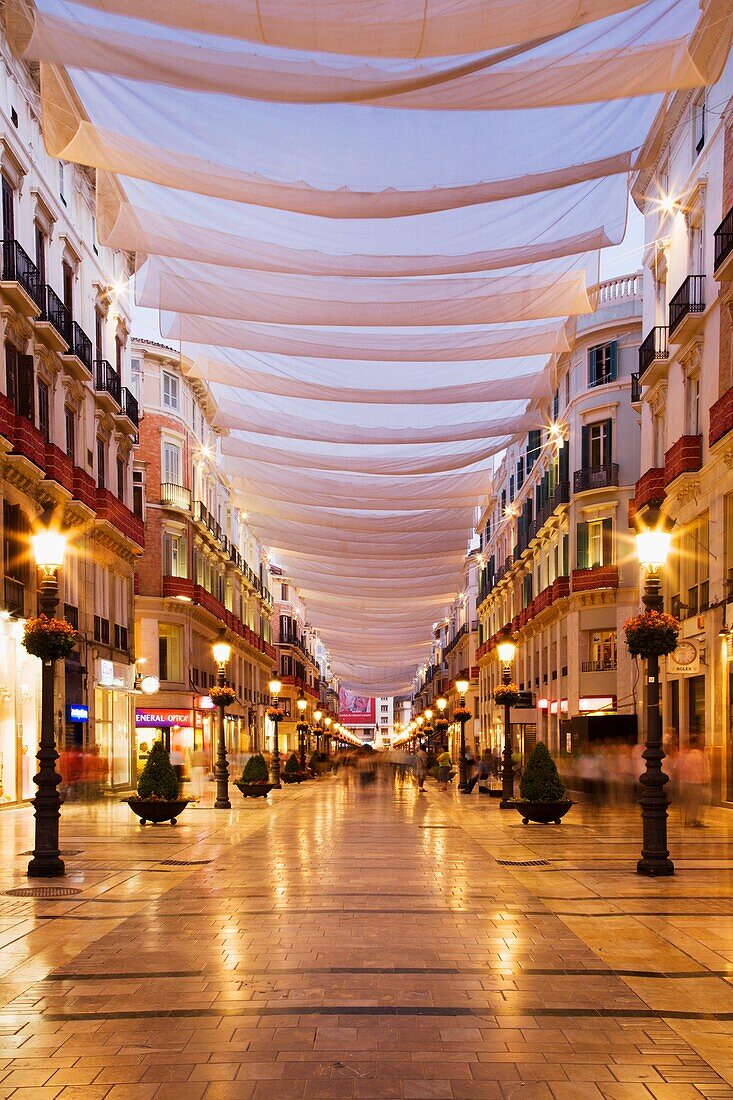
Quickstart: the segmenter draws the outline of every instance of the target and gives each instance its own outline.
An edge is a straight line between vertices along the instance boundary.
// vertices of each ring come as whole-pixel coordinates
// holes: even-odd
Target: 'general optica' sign
[[[153,727],[157,728],[179,726],[190,727],[192,724],[190,711],[161,708],[153,709],[136,709],[135,725],[139,727]]]

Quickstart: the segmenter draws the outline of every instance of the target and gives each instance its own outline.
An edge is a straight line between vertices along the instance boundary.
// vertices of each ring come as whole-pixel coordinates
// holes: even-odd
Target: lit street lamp
[[[316,752],[320,753],[321,744],[320,740],[323,733],[323,728],[321,724],[323,715],[321,709],[315,710],[313,715],[315,724],[314,729],[316,744]]]
[[[426,739],[427,751],[431,752],[433,728],[432,724],[433,712],[431,708],[426,708],[424,713],[425,721],[425,725],[423,731],[422,731]]]
[[[503,707],[504,713],[503,769],[502,774],[502,798],[500,802],[500,809],[511,808],[511,801],[514,796],[514,776],[511,725],[511,702],[505,699]],[[516,651],[516,645],[507,633],[497,647],[499,658],[502,663],[502,684],[506,686],[511,683],[511,667]]]
[[[229,772],[225,734],[225,713],[226,703],[217,702],[217,758],[215,767],[216,791],[216,798],[214,807],[220,809],[232,809],[228,794]],[[222,626],[212,645],[212,652],[217,665],[217,687],[222,688],[226,686],[226,666],[231,656],[231,646],[226,639],[226,630]]]
[[[667,810],[669,803],[664,787],[669,780],[661,767],[665,754],[662,747],[662,728],[660,712],[659,657],[655,652],[646,657],[645,709],[646,723],[646,742],[643,757],[646,763],[645,771],[640,778],[643,790],[640,800],[643,832],[642,858],[637,863],[637,873],[657,877],[674,875],[674,866],[667,847]],[[661,612],[663,608],[660,571],[666,561],[670,549],[672,534],[659,521],[655,526],[638,531],[636,537],[639,564],[646,569],[646,578],[642,601],[647,612]]]
[[[272,757],[272,768],[273,788],[281,789],[280,770],[279,739],[279,716],[271,717],[274,725],[273,752]],[[279,695],[282,689],[282,683],[275,675],[269,682],[269,691],[274,700],[273,707],[277,713],[279,710]]]
[[[306,752],[306,737],[308,730],[308,726],[305,720],[305,712],[308,705],[307,701],[301,689],[296,701],[296,706],[299,713],[299,719],[297,726],[299,745],[300,769],[305,772],[306,764],[305,756]]]
[[[459,696],[459,706],[456,712],[456,717],[460,727],[460,737],[459,780],[458,789],[463,790],[468,785],[465,737],[465,727],[468,717],[465,698],[469,688],[469,681],[464,679],[455,679],[455,688]]]
[[[439,748],[443,749],[446,744],[446,737],[449,726],[448,722],[445,717],[444,713],[447,707],[447,700],[441,695],[435,702],[439,712],[439,716],[436,724],[437,744]]]
[[[60,797],[57,788],[62,779],[56,768],[58,754],[55,741],[54,720],[54,687],[55,659],[42,658],[42,694],[41,725],[38,754],[39,769],[34,779],[38,792],[33,800],[35,824],[35,832],[33,856],[28,865],[27,874],[32,877],[57,877],[65,874],[65,867],[60,855],[59,845]],[[37,565],[43,572],[38,594],[39,614],[53,620],[58,605],[58,572],[63,563],[66,546],[66,536],[50,524],[50,517],[46,515],[44,524],[31,539],[33,550]]]
[[[332,724],[332,719],[330,716],[326,716],[324,720],[324,724],[326,728],[324,738],[326,755],[330,755],[331,748],[330,743],[331,740],[330,735],[330,728]]]

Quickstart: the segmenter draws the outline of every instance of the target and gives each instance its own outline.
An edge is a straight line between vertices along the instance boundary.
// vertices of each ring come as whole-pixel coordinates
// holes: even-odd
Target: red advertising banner
[[[341,686],[339,690],[339,721],[346,726],[365,726],[376,725],[376,698],[359,695]]]

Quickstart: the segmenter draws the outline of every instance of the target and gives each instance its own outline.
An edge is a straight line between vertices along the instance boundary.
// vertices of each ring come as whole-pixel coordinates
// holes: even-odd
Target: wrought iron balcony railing
[[[584,468],[574,473],[574,492],[578,493],[613,486],[619,486],[619,466],[615,463],[607,463],[602,465]]]
[[[649,332],[640,345],[638,351],[638,380],[641,381],[645,372],[654,361],[661,360],[667,360],[669,355],[668,346],[669,329],[665,326],[654,326]]]
[[[733,208],[732,206],[714,233],[714,267],[716,271],[733,251]]]
[[[704,296],[704,289],[705,275],[689,275],[669,302],[669,336],[671,337],[681,324],[686,316],[693,313],[703,313],[705,308]]]
[[[95,388],[97,392],[109,394],[119,407],[121,401],[121,386],[119,374],[106,360],[97,360],[94,365],[95,383]]]
[[[38,296],[39,275],[35,265],[17,241],[13,239],[2,240],[2,277],[4,281],[17,281],[31,298],[36,300]]]

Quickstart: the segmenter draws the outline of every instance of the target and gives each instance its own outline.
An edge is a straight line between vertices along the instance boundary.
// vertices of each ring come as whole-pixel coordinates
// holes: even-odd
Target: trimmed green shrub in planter
[[[511,804],[522,817],[524,824],[533,821],[545,824],[552,822],[559,824],[562,818],[572,806],[572,802],[566,798],[566,789],[559,776],[556,765],[544,742],[537,742],[529,757],[520,781],[520,798]]]
[[[288,783],[299,783],[307,778],[306,773],[301,770],[299,760],[294,752],[289,757],[281,774],[281,781]]]
[[[180,782],[170,761],[169,755],[162,742],[155,742],[152,747],[142,773],[138,782],[137,795],[126,800],[134,813],[140,818],[143,825],[149,820],[155,824],[169,820],[175,825],[177,817],[187,805],[189,800],[180,798]]]
[[[169,755],[161,741],[153,744],[143,770],[139,779],[137,788],[139,798],[144,799],[153,797],[166,800],[174,800],[178,799],[180,788],[179,780],[170,761]]]
[[[258,753],[250,757],[246,763],[240,780],[234,782],[245,798],[250,797],[262,797],[266,799],[272,788],[269,777],[269,772],[267,764],[262,754]]]
[[[245,765],[242,773],[241,782],[250,784],[255,783],[265,783],[269,782],[269,773],[266,761],[262,754],[258,754],[251,756]]]

